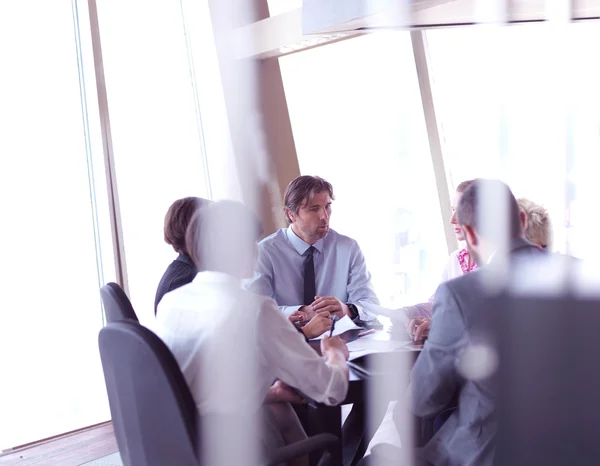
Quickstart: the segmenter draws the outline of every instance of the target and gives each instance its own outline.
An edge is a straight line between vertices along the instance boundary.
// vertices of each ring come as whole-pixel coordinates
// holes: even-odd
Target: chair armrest
[[[280,448],[268,456],[267,460],[264,466],[275,466],[287,462],[292,459],[296,458],[321,449],[326,449],[336,444],[339,440],[335,435],[324,433],[310,437],[307,439]]]

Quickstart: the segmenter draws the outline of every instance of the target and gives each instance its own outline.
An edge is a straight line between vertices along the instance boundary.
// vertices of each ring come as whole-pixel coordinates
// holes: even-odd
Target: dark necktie
[[[307,257],[304,262],[304,305],[310,305],[314,300],[316,293],[314,261],[313,257],[315,249],[313,246],[309,246]]]

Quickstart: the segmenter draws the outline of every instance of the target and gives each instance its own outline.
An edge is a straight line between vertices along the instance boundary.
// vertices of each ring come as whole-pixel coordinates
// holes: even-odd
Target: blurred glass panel
[[[275,16],[279,14],[284,13],[291,10],[302,7],[302,0],[268,0],[268,4],[270,16]]]
[[[356,239],[364,252],[376,291],[383,305],[393,307],[428,299],[439,282],[447,254],[439,206],[409,32],[381,32],[282,57],[280,62],[297,151],[302,174],[321,175],[333,184],[335,195],[331,225],[338,232]]]
[[[0,315],[0,366],[3,374],[0,402],[0,450],[28,443],[110,419],[96,337],[103,323],[99,289],[102,279],[114,279],[111,238],[108,220],[102,150],[97,119],[87,124],[89,114],[97,113],[93,67],[89,68],[89,20],[83,15],[81,24],[75,24],[71,2],[50,2],[38,0],[33,2],[5,1],[0,4],[0,43],[4,45],[1,54],[4,71],[0,76],[0,125],[4,130],[0,139],[0,207],[3,217],[3,227],[0,231],[0,282],[2,286],[2,311]],[[83,37],[78,49],[78,30]],[[85,68],[86,82],[80,81]]]
[[[98,1],[98,10],[112,132],[130,295],[134,308],[143,323],[154,317],[154,300],[157,286],[163,273],[176,254],[163,240],[163,221],[168,208],[174,200],[187,196],[211,197],[203,140],[202,125],[188,39],[180,2],[147,2],[139,0],[125,3],[113,0]]]
[[[600,74],[594,55],[594,45],[600,37],[597,22],[568,24],[564,36],[551,24],[533,24],[497,27],[475,27],[432,30],[427,32],[434,86],[433,90],[438,118],[442,126],[448,165],[455,185],[463,180],[479,176],[501,178],[509,184],[517,197],[527,197],[549,209],[554,227],[556,249],[584,256],[594,245],[591,234],[599,228],[597,216],[591,214],[591,202],[598,197],[599,184],[595,181],[599,160],[597,154],[600,147],[600,89],[597,85]],[[557,44],[566,49],[566,57],[557,52]]]

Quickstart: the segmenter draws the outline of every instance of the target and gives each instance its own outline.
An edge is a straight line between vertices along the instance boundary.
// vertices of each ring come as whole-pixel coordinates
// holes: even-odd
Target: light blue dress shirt
[[[371,285],[371,276],[367,270],[364,257],[356,241],[346,236],[341,235],[330,228],[328,235],[315,243],[314,261],[316,292],[318,296],[334,296],[344,303],[354,304],[358,309],[361,320],[366,321],[375,319],[374,311],[380,304]],[[262,240],[259,244],[258,260],[254,276],[248,285],[253,292],[273,298],[282,312],[289,316],[303,305],[304,284],[303,269],[309,245],[297,236],[290,227],[282,229]]]

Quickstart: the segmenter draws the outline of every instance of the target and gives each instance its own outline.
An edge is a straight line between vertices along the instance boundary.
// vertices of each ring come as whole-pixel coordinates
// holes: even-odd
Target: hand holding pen
[[[330,339],[333,335],[333,333],[335,328],[335,324],[339,319],[337,315],[335,315],[331,317],[332,321],[332,323],[329,335]]]
[[[330,338],[327,334],[321,340],[320,346],[321,350],[321,353],[326,359],[331,360],[336,359],[336,355],[342,360],[346,361],[349,357],[349,351],[347,346],[340,336],[334,336]]]

